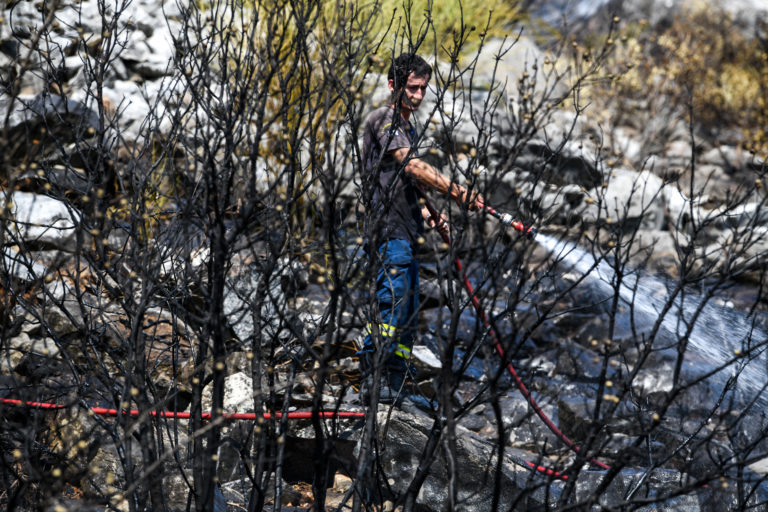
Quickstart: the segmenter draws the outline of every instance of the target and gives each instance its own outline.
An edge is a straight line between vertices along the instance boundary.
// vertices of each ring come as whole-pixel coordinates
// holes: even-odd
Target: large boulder
[[[416,499],[422,511],[441,511],[450,508],[451,499],[446,490],[455,485],[457,501],[452,506],[468,510],[488,510],[492,508],[495,478],[500,478],[499,493],[499,509],[507,510],[511,507],[541,506],[558,497],[561,487],[556,483],[550,486],[536,485],[530,478],[531,472],[516,463],[508,453],[501,467],[501,473],[497,476],[497,448],[462,427],[457,425],[455,458],[452,463],[461,470],[452,475],[448,472],[448,462],[439,455],[433,462]],[[411,415],[399,412],[379,412],[377,419],[379,426],[379,456],[382,472],[383,485],[389,487],[394,495],[405,494],[419,467],[424,448],[433,432],[433,419],[422,415]],[[534,461],[536,455],[528,454]]]

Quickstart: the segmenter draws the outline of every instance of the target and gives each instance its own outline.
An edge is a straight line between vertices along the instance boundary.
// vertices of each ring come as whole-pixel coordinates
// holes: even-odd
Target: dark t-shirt
[[[404,164],[399,163],[390,152],[399,148],[410,148],[416,145],[416,135],[411,123],[402,119],[400,115],[396,115],[392,106],[384,106],[371,113],[365,126],[363,155],[364,171],[364,182],[373,187],[368,220],[373,223],[381,241],[392,239],[402,239],[414,243],[424,232],[423,220],[416,183],[404,172]],[[414,150],[408,157],[418,156]]]

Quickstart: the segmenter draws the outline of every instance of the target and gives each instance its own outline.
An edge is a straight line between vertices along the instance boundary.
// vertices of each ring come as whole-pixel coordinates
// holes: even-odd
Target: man
[[[369,401],[376,361],[385,361],[378,388],[378,402],[400,404],[405,395],[404,384],[418,321],[419,295],[419,262],[414,251],[423,240],[425,220],[447,234],[446,218],[432,219],[422,199],[422,187],[432,189],[452,197],[461,205],[473,210],[481,209],[484,201],[478,193],[470,194],[467,188],[452,181],[419,157],[417,134],[410,117],[419,107],[425,95],[432,71],[431,66],[419,56],[411,53],[404,53],[395,59],[388,72],[388,85],[391,95],[389,104],[371,113],[365,126],[363,156],[363,185],[366,210],[366,229],[373,258],[377,265],[377,311],[373,311],[364,332],[363,347],[359,353],[363,377],[367,380],[369,389],[363,391],[365,399]]]

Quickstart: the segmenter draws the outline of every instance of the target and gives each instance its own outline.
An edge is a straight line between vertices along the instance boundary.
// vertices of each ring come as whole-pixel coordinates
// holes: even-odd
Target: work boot
[[[393,404],[397,405],[398,399],[405,394],[404,385],[404,375],[397,373],[393,373],[383,369],[379,380],[378,399],[378,404]],[[365,405],[370,405],[371,401],[371,394],[374,386],[373,375],[373,371],[361,373],[361,386],[360,393],[361,403]]]
[[[379,395],[379,403],[384,404],[394,404],[398,407],[406,393],[405,388],[405,374],[395,369],[385,368],[380,382]]]
[[[413,369],[409,367],[406,361],[397,356],[392,356],[381,370],[378,393],[378,403],[384,405],[392,405],[407,412],[426,411],[434,411],[434,407],[431,401],[420,395],[412,394],[406,378],[409,373],[413,375]],[[374,370],[372,362],[373,353],[359,353],[359,361],[361,373],[361,384],[360,395],[361,403],[365,405],[371,405],[371,392],[373,388],[373,380]]]
[[[381,403],[394,405],[395,407],[411,414],[427,412],[432,413],[436,410],[436,404],[425,397],[415,392],[417,386],[408,384],[406,378],[406,374],[394,371],[389,373],[386,391],[383,387],[379,395]]]
[[[414,392],[416,389],[413,378],[413,370],[406,361],[401,358],[395,356],[390,359],[385,369],[386,375],[382,377],[381,387],[379,393],[379,402],[383,404],[392,404],[397,408],[409,413],[426,412],[434,412],[435,408],[430,400]],[[412,376],[412,382],[408,382],[408,375]]]
[[[397,404],[399,396],[405,394],[405,376],[406,366],[403,361],[398,358],[392,357],[381,370],[378,393],[378,402],[382,404]],[[360,392],[361,402],[368,406],[371,402],[371,393],[373,389],[373,379],[375,372],[373,361],[374,353],[363,352],[359,354],[359,360],[361,375],[361,388]]]

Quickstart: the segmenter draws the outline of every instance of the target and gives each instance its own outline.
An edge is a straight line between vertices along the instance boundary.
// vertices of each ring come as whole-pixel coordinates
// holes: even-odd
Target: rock
[[[97,99],[87,93],[88,89],[91,85],[93,79],[91,71],[84,66],[79,68],[71,79],[66,83],[64,88],[69,98],[87,105],[92,109],[96,109],[95,105]],[[103,89],[103,101],[107,114],[114,115],[120,102],[114,102],[114,81],[125,80],[129,77],[129,73],[123,61],[118,59],[114,59],[111,64],[105,71],[106,75],[105,80],[109,86]],[[82,61],[88,57],[79,54],[76,58]]]
[[[662,274],[672,278],[678,277],[678,269],[680,262],[674,232],[665,230],[648,230],[639,230],[636,235],[633,247],[637,247],[637,256],[633,261],[633,265],[639,268],[644,266],[649,272]]]
[[[615,377],[615,368],[608,366],[605,371],[605,375],[603,375],[603,364],[604,356],[587,348],[575,344],[565,340],[560,344],[558,348],[545,354],[544,357],[556,361],[554,370],[554,374],[567,377],[570,381],[591,382],[598,382],[601,377],[611,379]]]
[[[20,372],[29,375],[31,367],[42,365],[49,365],[54,364],[60,361],[58,347],[52,338],[31,338],[26,332],[21,332],[18,336],[11,338],[1,352],[0,369],[3,369],[0,373],[8,375]]]
[[[445,461],[438,457],[430,467],[430,471],[415,500],[422,511],[442,511],[447,509],[449,497],[445,491],[449,486],[449,477],[457,492],[455,507],[468,510],[489,510],[493,499],[494,478],[500,478],[499,509],[508,509],[514,504],[518,507],[538,507],[555,500],[559,494],[559,486],[555,484],[543,488],[530,480],[531,474],[513,461],[509,451],[501,468],[500,474],[496,474],[496,452],[493,444],[485,442],[461,426],[457,426],[456,445],[453,462],[461,470],[450,476]],[[378,424],[387,426],[379,431],[379,453],[382,475],[381,489],[390,489],[394,496],[404,493],[414,476],[415,470],[434,421],[422,415],[408,415],[398,412],[380,412],[377,417]],[[535,456],[528,454],[535,461]]]
[[[166,30],[163,8],[165,4],[171,7],[178,5],[178,9],[188,4],[185,0],[177,1],[162,1],[141,0],[129,3],[126,7],[123,15],[127,25],[133,25],[145,35],[149,38],[154,34]]]
[[[254,421],[227,421],[221,427],[220,434],[222,440],[217,452],[218,461],[217,466],[217,474],[220,482],[229,482],[237,479],[241,474],[242,455],[249,452],[254,443],[253,429]],[[252,378],[243,372],[237,372],[225,377],[223,404],[223,412],[228,414],[254,412],[254,394]],[[213,383],[209,383],[203,390],[202,399],[202,408],[204,412],[215,412],[212,408],[212,401]]]
[[[752,202],[744,203],[734,206],[726,206],[713,210],[712,215],[720,218],[722,223],[729,227],[750,227],[754,230],[765,226],[768,221],[768,209],[764,202]],[[762,238],[758,232],[755,237],[758,239]]]
[[[619,456],[621,464],[645,464],[648,456],[640,451],[639,460],[632,459],[631,441],[636,436],[641,436],[646,434],[651,423],[652,411],[640,409],[633,401],[631,397],[621,395],[622,381],[608,379],[601,397],[596,396],[596,386],[579,383],[570,383],[560,386],[557,398],[559,425],[562,432],[578,445],[587,441],[591,436],[595,436],[593,448],[600,447],[598,458],[607,457],[610,461]],[[596,420],[594,420],[599,397],[600,409]]]
[[[754,156],[750,155],[749,152],[742,148],[729,145],[720,145],[710,149],[699,156],[699,162],[703,164],[709,164],[724,168],[728,174],[732,174],[737,171],[746,169],[754,160]]]
[[[688,140],[674,140],[667,143],[663,153],[667,161],[667,165],[675,167],[686,167],[695,157],[694,148]]]
[[[60,161],[64,155],[58,155],[54,153],[47,160],[44,166],[44,180],[60,190],[72,190],[81,195],[89,195],[94,184],[89,182],[87,173],[82,167],[74,167],[74,158],[68,158],[69,162],[66,166],[55,162]],[[77,153],[74,148],[67,147],[64,152],[67,154]],[[84,149],[80,154],[87,153]],[[86,162],[76,162],[84,164]]]
[[[182,22],[189,17],[190,4],[189,0],[163,0],[162,11],[166,19],[171,21]]]
[[[629,230],[638,225],[644,229],[658,229],[662,227],[665,218],[663,201],[660,194],[663,187],[662,181],[655,175],[647,171],[639,173],[625,169],[615,169],[606,182],[606,186],[594,190],[589,193],[597,208],[586,209],[582,215],[585,221],[591,223],[601,221],[622,226],[624,230]]]
[[[644,161],[646,155],[643,154],[643,147],[639,140],[640,134],[637,129],[630,126],[618,126],[613,130],[611,142],[611,148],[613,152],[619,154],[634,167],[643,170],[653,170],[653,163]]]
[[[74,233],[80,222],[80,213],[67,204],[47,196],[17,191],[11,195],[10,200],[6,201],[0,198],[0,208],[6,208],[10,206],[10,214],[14,222],[12,226],[13,233],[10,238],[17,243],[57,247],[74,251]]]
[[[711,244],[697,248],[696,254],[700,259],[703,265],[711,265],[728,273],[739,273],[751,270],[759,270],[764,268],[768,249],[768,229],[764,226],[756,226],[750,229],[749,237],[735,236],[731,231],[725,231],[719,234],[718,238]]]
[[[120,53],[120,59],[124,61],[129,68],[133,67],[136,63],[140,62],[148,57],[150,53],[150,49],[147,44],[148,35],[141,30],[127,30],[125,38],[125,46]]]
[[[227,286],[224,299],[224,313],[227,317],[235,335],[242,342],[250,343],[254,330],[252,310],[258,303],[262,309],[261,318],[263,322],[261,328],[264,334],[271,339],[287,339],[295,333],[304,333],[305,327],[300,314],[280,315],[277,311],[291,311],[286,306],[287,297],[285,289],[290,292],[303,287],[306,288],[308,283],[308,273],[303,264],[281,257],[270,276],[265,295],[257,297],[256,292],[259,285],[260,273],[255,266],[247,264],[234,265]]]
[[[80,487],[91,496],[105,496],[119,507],[121,502],[116,499],[121,491],[126,488],[124,463],[122,458],[129,452],[134,465],[131,469],[138,475],[146,475],[140,485],[145,488],[149,479],[161,478],[166,501],[165,506],[170,510],[185,510],[190,495],[191,465],[184,457],[175,457],[170,454],[176,452],[183,453],[190,444],[185,428],[172,426],[167,429],[158,429],[157,434],[163,437],[156,448],[164,447],[167,453],[158,453],[162,460],[149,475],[144,472],[145,462],[140,444],[134,439],[129,443],[121,443],[118,448],[106,435],[101,436],[94,446],[91,459],[88,466],[89,470],[80,483]],[[97,427],[90,432],[100,432]]]
[[[2,260],[3,268],[6,269],[8,277],[14,278],[26,282],[34,282],[43,279],[49,272],[48,268],[44,265],[36,261],[32,260],[29,254],[19,252],[13,247],[2,247]]]
[[[124,51],[119,55],[129,69],[136,73],[144,79],[151,80],[165,76],[170,76],[174,74],[173,57],[173,46],[166,34],[156,31],[149,38],[140,32],[132,32],[132,39]]]
[[[666,210],[666,217],[670,227],[686,232],[690,229],[691,225],[700,225],[701,219],[706,217],[706,212],[702,211],[699,200],[690,198],[677,187],[671,186],[666,186],[661,190],[661,194]]]
[[[223,412],[227,413],[244,412],[253,411],[254,402],[253,395],[253,386],[251,377],[242,372],[238,372],[226,377],[225,381],[224,394]],[[212,411],[212,398],[213,384],[209,383],[203,390],[202,402],[204,411]]]
[[[569,158],[589,158],[594,165],[594,145],[588,138],[585,133],[589,128],[584,118],[571,111],[570,110],[554,110],[543,119],[543,124],[540,129],[541,136],[533,139],[531,143],[548,147],[553,153],[561,147]],[[585,150],[583,144],[587,145]]]
[[[513,99],[517,97],[519,81],[526,72],[533,75],[533,66],[544,67],[545,55],[536,43],[534,39],[526,35],[518,37],[502,38],[491,38],[485,41],[484,49],[478,60],[477,72],[474,78],[477,82],[480,89],[490,88],[493,82],[503,86],[506,96]],[[555,85],[554,95],[563,92],[563,85],[538,83],[535,90],[539,92]]]
[[[120,105],[120,132],[127,142],[143,141],[141,126],[144,120],[149,115],[151,109],[143,95],[140,86],[133,81],[122,79],[115,80],[109,90],[105,91],[105,95],[113,105]]]
[[[635,470],[624,470],[614,479],[596,501],[601,508],[611,508],[632,503],[634,499],[639,501],[645,498],[651,498],[655,503],[647,508],[641,506],[635,509],[644,511],[657,510],[684,512],[696,512],[701,510],[701,503],[697,491],[692,491],[681,496],[674,496],[666,497],[668,489],[683,485],[688,480],[688,476],[677,471],[661,469],[654,469],[647,472],[642,472]],[[583,502],[592,500],[594,491],[602,482],[604,475],[600,472],[583,472],[579,477],[576,487],[576,499]]]
[[[411,358],[410,362],[415,366],[419,376],[426,376],[436,374],[442,368],[442,364],[438,356],[437,356],[427,347],[423,345],[414,345],[411,354]]]
[[[529,180],[539,181],[543,179],[545,183],[560,186],[569,184],[587,188],[595,187],[603,181],[602,173],[597,169],[595,157],[597,152],[593,142],[580,132],[588,130],[581,119],[572,112],[557,110],[549,114],[541,130],[542,136],[537,135],[529,141],[515,163],[520,167],[531,173]],[[571,133],[572,128],[575,134]]]
[[[10,150],[7,156],[12,164],[30,158],[37,153],[50,150],[61,144],[77,140],[81,142],[88,137],[89,130],[99,129],[99,119],[97,113],[83,103],[51,94],[33,96],[20,96],[12,104],[6,96],[0,96],[0,118],[8,117],[5,146]],[[30,146],[28,142],[30,137],[38,140],[40,144]],[[46,136],[41,132],[45,128]]]
[[[693,5],[681,0],[653,0],[631,1],[621,0],[617,2],[611,2],[612,9],[604,15],[620,14],[623,18],[635,21],[643,19],[648,21],[652,26],[663,25],[676,16],[684,16]],[[727,13],[735,18],[744,27],[745,33],[753,33],[753,28],[757,20],[768,18],[768,9],[764,3],[759,0],[718,0],[708,4],[708,9]]]
[[[333,490],[340,492],[347,492],[351,487],[355,483],[349,476],[339,473],[334,474]]]
[[[458,422],[461,426],[472,432],[479,432],[484,429],[491,428],[491,426],[487,420],[481,414],[477,414],[470,412],[461,417]]]
[[[221,487],[221,493],[225,501],[230,504],[239,505],[240,509],[244,509],[249,501],[253,490],[253,483],[251,479],[247,478],[237,478],[239,479],[224,483]],[[281,479],[279,483],[281,491],[281,499],[280,501],[283,506],[283,510],[290,510],[286,506],[293,504],[298,504],[302,498],[301,492],[287,481]],[[264,502],[271,505],[275,500],[275,476],[272,472],[268,481],[262,490],[264,494]]]

